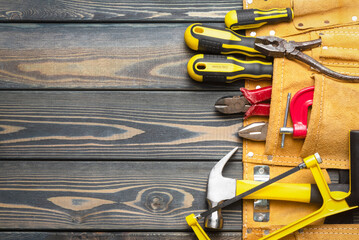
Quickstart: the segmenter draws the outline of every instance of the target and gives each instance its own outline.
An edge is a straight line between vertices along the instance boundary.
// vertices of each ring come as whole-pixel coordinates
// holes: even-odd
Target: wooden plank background
[[[22,21],[37,21],[82,22],[147,22],[160,21],[173,22],[184,21],[189,22],[198,21],[223,22],[223,18],[228,11],[242,8],[242,1],[234,0],[219,1],[215,0],[198,0],[194,1],[186,0],[169,1],[145,0],[120,0],[122,1],[108,0],[104,1],[100,0],[50,0],[46,1],[36,0],[31,1],[15,0],[10,1],[0,0],[0,20],[5,22]]]
[[[164,240],[168,239],[177,240],[181,240],[186,239],[191,240],[195,240],[199,239],[193,233],[175,232],[85,232],[81,233],[77,232],[67,232],[69,233],[61,232],[0,232],[0,238],[3,240],[24,239],[33,240],[31,239],[42,240],[47,240],[51,239],[62,240],[69,240],[67,239],[76,240],[80,239],[83,240],[88,240],[92,239],[97,240],[136,240],[140,239],[155,240]],[[221,232],[217,233],[209,232],[208,235],[213,240],[227,239],[225,240],[236,240],[241,239],[241,233],[225,232]]]
[[[157,230],[178,231],[188,229],[184,218],[193,212],[197,214],[206,209],[206,193],[207,175],[216,162],[199,162],[187,161],[183,162],[133,161],[58,161],[54,162],[44,161],[4,161],[0,170],[0,203],[0,223],[1,229],[44,229],[65,230],[69,229],[110,230]],[[225,222],[225,230],[241,230],[240,202],[235,206],[231,206],[223,211]],[[227,167],[225,176],[241,178],[242,166],[237,162],[231,162]]]
[[[187,48],[183,39],[184,31],[191,23],[203,22],[217,26],[224,26],[224,16],[229,10],[241,8],[241,1],[188,0],[174,1],[54,0],[46,1],[0,0],[0,239],[196,239],[183,218],[190,213],[197,213],[207,208],[205,197],[207,176],[213,165],[232,148],[242,143],[235,133],[242,123],[242,115],[224,116],[214,112],[213,103],[221,96],[236,94],[243,83],[228,85],[206,85],[192,81],[186,73],[186,63],[195,53]],[[209,234],[212,239],[240,239],[242,226],[241,203],[224,210],[225,226],[223,231]],[[241,149],[226,169],[226,176],[242,178]]]
[[[197,52],[191,51],[184,43],[184,33],[189,23],[177,23],[97,24],[4,24],[0,26],[0,53],[1,57],[0,64],[0,89],[7,89],[107,89],[111,90],[120,89],[130,90],[135,89],[158,90],[158,89],[175,90],[226,90],[237,89],[242,83],[237,83],[233,85],[212,85],[197,83],[188,77],[186,67],[188,60]],[[213,26],[225,26],[217,23]]]
[[[240,143],[240,139],[236,136],[237,129],[242,125],[238,117],[217,114],[213,108],[214,101],[224,94],[236,94],[236,92],[151,91],[5,91],[1,94],[0,111],[0,126],[3,130],[0,146],[1,155],[5,158],[28,158],[57,159],[62,158],[71,159],[75,157],[79,159],[174,159],[201,160],[219,159]]]

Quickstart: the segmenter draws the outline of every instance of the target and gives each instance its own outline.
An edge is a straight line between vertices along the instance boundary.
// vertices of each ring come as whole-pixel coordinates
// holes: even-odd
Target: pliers
[[[320,46],[322,42],[320,38],[315,40],[307,41],[303,42],[289,41],[278,37],[272,36],[264,36],[255,38],[254,49],[268,57],[272,57],[276,58],[281,57],[285,57],[289,59],[296,59],[310,66],[314,69],[326,75],[337,79],[344,80],[352,81],[359,80],[359,76],[355,76],[345,75],[334,71],[324,66],[317,61],[311,57],[307,55],[302,52],[304,50],[308,50]]]
[[[223,97],[217,100],[215,104],[215,109],[220,112],[226,114],[245,113],[244,118],[245,119],[249,117],[254,115],[259,116],[269,116],[270,108],[270,104],[269,102],[271,98],[272,86],[267,86],[269,87],[265,87],[253,90],[249,90],[245,88],[240,88],[241,94],[238,96],[231,96]]]

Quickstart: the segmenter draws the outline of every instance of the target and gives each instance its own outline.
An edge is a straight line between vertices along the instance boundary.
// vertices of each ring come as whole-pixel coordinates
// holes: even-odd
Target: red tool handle
[[[246,119],[251,116],[269,116],[270,112],[270,104],[268,103],[259,103],[251,106],[246,112],[244,116],[244,119]]]
[[[254,104],[269,100],[271,99],[272,86],[268,86],[266,87],[265,87],[253,90],[249,90],[245,88],[240,88],[240,90],[245,98],[247,99],[249,103],[253,105]]]
[[[290,111],[291,117],[293,124],[293,138],[305,138],[307,133],[308,108],[313,104],[314,88],[314,86],[313,86],[302,89],[295,94],[292,99],[290,105]]]

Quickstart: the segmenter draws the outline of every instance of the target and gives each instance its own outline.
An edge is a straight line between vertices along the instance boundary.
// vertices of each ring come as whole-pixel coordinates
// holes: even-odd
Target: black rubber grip
[[[311,187],[311,192],[310,203],[322,203],[323,201],[321,194],[316,184],[312,184]],[[330,191],[335,191],[348,192],[349,190],[349,184],[328,184]]]
[[[232,22],[232,24],[228,27],[234,30],[246,29],[253,28],[258,28],[265,24],[273,24],[281,22],[287,22],[293,20],[293,13],[291,8],[284,8],[280,9],[276,7],[275,9],[265,10],[258,9],[254,9],[236,10],[235,12],[237,17],[236,21]]]
[[[349,206],[358,206],[359,204],[359,130],[354,130],[350,131],[350,176],[351,192],[350,196],[346,199]]]
[[[288,8],[284,9],[273,9],[269,10],[251,9],[241,10],[237,11],[238,24],[241,25],[253,24],[261,22],[272,23],[291,21],[293,16],[292,17],[292,12],[291,8]],[[262,18],[264,19],[257,20],[255,19]],[[283,13],[278,13],[278,11],[282,12]]]
[[[223,52],[222,43],[220,42],[208,39],[200,38],[199,41],[199,51],[208,53],[213,54],[221,54],[222,50]]]

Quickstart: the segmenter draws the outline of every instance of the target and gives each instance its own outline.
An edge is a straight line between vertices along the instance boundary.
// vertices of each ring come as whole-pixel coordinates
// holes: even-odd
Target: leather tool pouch
[[[266,143],[243,140],[243,151],[244,179],[253,179],[253,168],[257,165],[269,165],[271,178],[302,162],[302,158],[318,152],[323,160],[321,166],[329,183],[331,182],[325,169],[349,169],[349,130],[359,129],[358,111],[359,107],[359,83],[351,83],[331,78],[315,71],[303,63],[283,58],[275,58],[274,63],[273,81],[254,82],[247,80],[246,87],[253,90],[258,85],[262,86],[272,85],[272,97],[268,131]],[[248,0],[244,2],[244,9],[252,8],[267,9],[283,7],[292,7],[294,11],[294,21],[289,23],[282,23],[274,25],[267,25],[258,29],[248,30],[247,34],[262,36],[270,35],[274,31],[275,35],[289,40],[304,41],[322,38],[322,46],[305,52],[332,70],[349,75],[359,75],[359,1],[347,0],[340,1],[332,0],[313,0],[309,1],[301,0],[273,0],[269,1],[253,0]],[[292,222],[301,218],[318,209],[321,205],[276,201],[270,201],[269,216],[269,222],[256,222],[253,218],[253,200],[243,200],[243,239],[257,239]],[[310,86],[315,86],[313,104],[309,112],[308,129],[306,139],[293,139],[291,135],[286,136],[284,149],[280,147],[281,137],[279,130],[283,125],[287,95],[290,91],[293,95],[301,89]],[[285,238],[287,239],[359,239],[359,224],[325,224],[323,219]],[[309,171],[303,170],[294,175],[282,180],[282,182],[309,183],[315,183]],[[260,121],[268,121],[262,117],[252,117],[244,121],[244,125]],[[287,126],[291,128],[292,124],[289,116]]]

